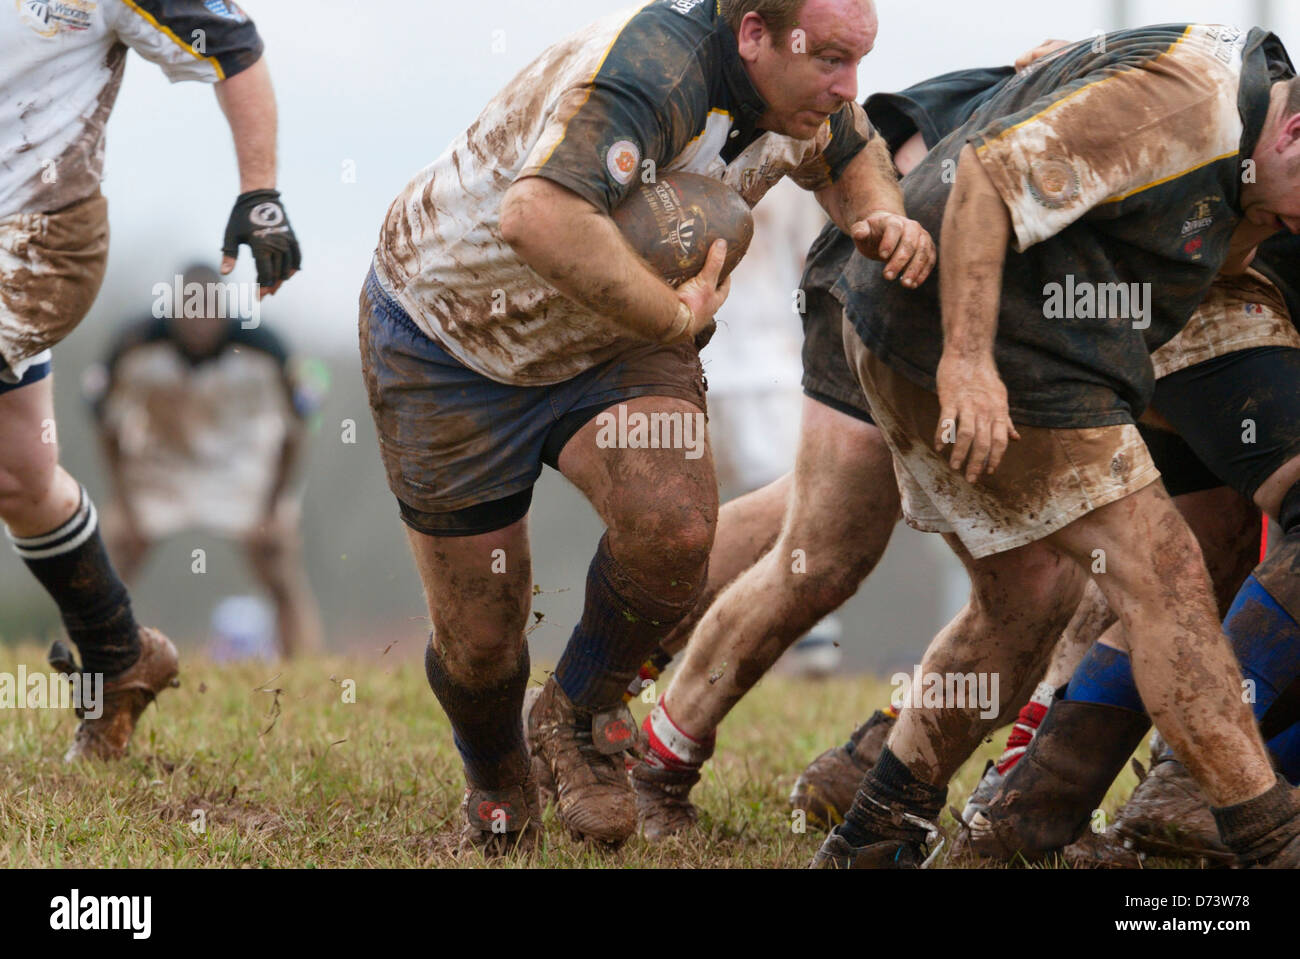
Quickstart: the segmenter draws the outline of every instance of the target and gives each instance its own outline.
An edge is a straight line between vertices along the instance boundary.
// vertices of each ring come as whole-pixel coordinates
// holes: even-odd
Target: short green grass
[[[462,776],[447,723],[426,684],[420,662],[408,650],[278,664],[218,664],[184,655],[181,689],[168,691],[143,715],[130,757],[119,763],[66,766],[61,759],[76,722],[70,711],[19,709],[0,711],[0,867],[442,867],[483,865],[454,855]],[[544,844],[531,858],[497,865],[559,867],[803,867],[822,837],[811,824],[802,835],[794,830],[786,797],[800,770],[819,752],[846,739],[852,727],[888,700],[889,686],[878,680],[859,678],[814,683],[771,676],[737,707],[720,732],[718,750],[694,796],[703,813],[699,831],[653,847],[636,837],[614,853],[572,841],[548,809]],[[1000,732],[958,773],[949,802],[959,806],[1005,738]],[[46,669],[36,646],[0,646],[0,672]],[[1111,815],[1134,785],[1134,774],[1126,770],[1104,806]],[[349,681],[355,682],[355,703],[344,702]],[[638,720],[650,706],[634,701]],[[953,831],[951,816],[945,813],[943,828]]]

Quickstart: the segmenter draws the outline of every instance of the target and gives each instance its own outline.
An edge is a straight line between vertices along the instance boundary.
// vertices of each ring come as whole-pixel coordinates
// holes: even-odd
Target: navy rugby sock
[[[28,568],[55,601],[68,634],[80,653],[83,671],[110,677],[127,669],[137,661],[140,655],[139,628],[133,614],[127,590],[110,563],[101,538],[95,506],[83,486],[78,507],[72,517],[47,534],[22,538],[6,530],[11,543]]]
[[[436,652],[431,637],[425,655],[426,674],[430,685],[451,723],[455,745],[462,758],[468,782],[474,788],[494,790],[521,784],[528,771],[530,761],[525,744],[522,720],[522,706],[530,669],[528,646],[522,644],[514,672],[488,687],[470,687],[453,678]]]
[[[1064,699],[1068,701],[1087,702],[1115,706],[1140,713],[1145,711],[1133,677],[1130,657],[1124,652],[1094,641],[1076,668],[1067,686]]]
[[[928,830],[897,817],[897,813],[904,812],[932,823],[937,821],[947,797],[947,786],[935,786],[918,780],[888,747],[884,747],[879,759],[865,777],[843,822],[838,828],[840,835],[853,846],[862,846],[892,838],[924,841]]]
[[[1281,693],[1300,672],[1300,626],[1252,574],[1243,585],[1225,618],[1224,627],[1241,666],[1244,679],[1251,683],[1254,700],[1252,707],[1256,720],[1260,719]],[[1300,726],[1294,726],[1272,738],[1267,744],[1284,776],[1292,783],[1300,782]]]
[[[692,610],[698,598],[698,592],[685,602],[676,604],[664,602],[636,584],[610,552],[607,533],[601,540],[588,572],[583,615],[571,636],[555,671],[556,681],[571,702],[584,709],[597,710],[620,703],[624,693],[642,665],[664,637]]]
[[[1222,624],[1253,698],[1252,709],[1258,721],[1286,687],[1300,672],[1300,626],[1252,574],[1244,583]],[[1102,703],[1144,712],[1132,674],[1131,661],[1127,654],[1095,642],[1070,679],[1065,698],[1069,700]],[[1293,783],[1300,782],[1300,726],[1294,726],[1267,742],[1280,771]]]

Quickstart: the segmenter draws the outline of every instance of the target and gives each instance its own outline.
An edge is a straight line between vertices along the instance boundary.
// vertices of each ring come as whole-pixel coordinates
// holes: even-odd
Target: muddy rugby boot
[[[66,763],[84,759],[115,760],[125,756],[133,732],[141,714],[165,688],[178,686],[178,653],[169,639],[156,629],[140,627],[140,658],[128,669],[104,680],[101,697],[101,716],[92,719],[81,705],[75,710],[81,721],[76,730],[73,743],[64,756]],[[48,658],[51,666],[68,676],[82,673],[67,645],[57,640],[51,647]]]
[[[523,783],[513,788],[490,790],[467,787],[460,809],[464,820],[458,850],[462,854],[480,853],[487,858],[512,854],[527,854],[535,848],[541,835],[541,809],[536,782],[531,772]]]
[[[1111,831],[1132,848],[1151,855],[1175,858],[1203,858],[1215,863],[1230,864],[1235,859],[1232,851],[1223,843],[1207,797],[1182,763],[1167,754],[1157,761],[1120,810]]]
[[[642,760],[631,767],[630,776],[635,795],[640,832],[647,841],[655,842],[693,828],[698,821],[699,813],[689,799],[690,790],[700,781],[703,763],[713,754],[713,744],[711,739],[699,764],[674,766],[667,765],[650,747],[644,750]],[[643,732],[643,736],[649,741],[649,732]],[[651,720],[647,717],[647,728]]]
[[[988,762],[979,781],[968,800],[959,818],[962,823],[968,824],[976,813],[984,811],[997,795],[1006,777],[1026,752],[1045,716],[1055,691],[1045,684],[1041,684],[1033,697],[1020,711],[1009,735],[1003,752],[996,761]]]
[[[947,798],[948,788],[919,781],[886,746],[872,769],[864,778],[843,821],[831,831],[811,863],[809,868],[838,869],[886,868],[893,869],[925,868],[935,860],[945,844],[937,823]]]
[[[865,776],[876,762],[896,718],[878,709],[867,721],[854,730],[846,744],[829,749],[814,759],[798,778],[789,797],[790,808],[804,810],[808,819],[817,825],[828,827],[842,820]]]
[[[921,868],[928,857],[923,841],[889,840],[858,846],[851,845],[840,833],[841,826],[836,826],[827,837],[810,864],[810,869],[900,869]]]
[[[597,712],[574,706],[551,675],[529,713],[528,738],[534,755],[543,758],[555,783],[558,814],[575,836],[617,845],[627,839],[636,830],[636,803],[622,753],[638,744],[635,724],[623,703]]]
[[[998,793],[985,809],[974,813],[954,846],[954,855],[973,855],[1002,860],[1021,856],[1034,862],[1078,840],[1114,780],[1151,725],[1146,714],[1108,705],[1061,700],[1058,695],[1022,757],[1006,776]]]
[[[541,807],[544,808],[555,801],[555,783],[545,760],[533,750],[530,735],[530,714],[542,691],[542,685],[528,687],[525,693],[522,711],[522,715],[525,745],[531,755],[532,775],[537,785]]]

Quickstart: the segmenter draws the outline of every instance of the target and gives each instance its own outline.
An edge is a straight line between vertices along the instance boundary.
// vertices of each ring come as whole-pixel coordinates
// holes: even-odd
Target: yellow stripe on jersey
[[[550,160],[553,154],[564,141],[567,136],[567,125],[585,106],[590,97],[591,89],[614,46],[632,20],[645,6],[649,6],[653,0],[646,0],[619,29],[604,52],[593,73],[586,83],[587,90],[581,102],[573,111],[566,122],[564,131],[538,166],[545,166]]]
[[[200,55],[191,45],[184,42],[169,28],[162,24],[153,16],[142,8],[133,0],[123,0],[124,4],[160,32],[173,41],[176,45],[190,54],[198,60],[208,62],[215,70],[218,80],[225,80],[226,76],[217,58]]]
[[[1135,188],[1121,195],[1106,198],[1102,203],[1115,203],[1120,202],[1136,194],[1174,180],[1207,166],[1238,154],[1240,150],[1233,150],[1216,157],[1207,160],[1181,171],[1143,185]]]
[[[1032,116],[1002,131],[994,137],[986,141],[977,148],[977,153],[983,152],[992,143],[1022,127],[1037,120],[1067,102],[1091,88],[1116,79],[1123,74],[1118,74],[1088,83],[1064,97],[1054,102]],[[1188,37],[1194,25],[1189,25],[1175,43],[1153,60],[1152,64],[1169,55]],[[1125,73],[1135,72],[1136,68],[1123,72]]]

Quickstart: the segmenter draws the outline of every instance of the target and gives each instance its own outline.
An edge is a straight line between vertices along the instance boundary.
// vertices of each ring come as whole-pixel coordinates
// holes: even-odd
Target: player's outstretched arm
[[[936,376],[941,412],[935,439],[936,450],[952,442],[951,467],[965,472],[966,479],[973,484],[985,469],[990,474],[996,470],[1011,438],[1020,438],[1010,418],[1007,392],[995,366],[994,345],[1000,301],[1002,272],[1011,231],[1010,213],[968,144],[960,155],[956,183],[946,206],[940,242],[945,254],[940,269],[940,290],[944,344]]]
[[[263,56],[253,66],[215,84],[216,96],[229,124],[234,142],[240,177],[240,193],[227,226],[223,244],[222,275],[233,271],[240,244],[248,244],[255,260],[261,295],[271,295],[300,268],[301,260],[299,247],[276,190],[277,107],[266,60]]]
[[[907,287],[918,287],[929,275],[937,258],[933,240],[922,226],[906,216],[902,193],[883,137],[873,137],[847,166],[835,183],[816,194],[824,209],[840,229],[852,236],[859,251],[868,258],[886,263],[884,275],[887,280],[899,279]]]
[[[646,340],[664,342],[693,337],[707,326],[729,293],[729,280],[718,283],[725,256],[725,242],[716,242],[701,273],[675,291],[637,255],[612,220],[592,204],[559,184],[541,177],[525,177],[510,187],[502,203],[500,227],[503,239],[530,266],[567,297]]]

